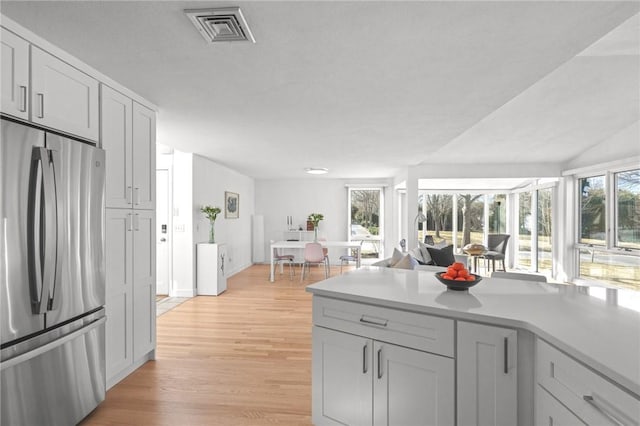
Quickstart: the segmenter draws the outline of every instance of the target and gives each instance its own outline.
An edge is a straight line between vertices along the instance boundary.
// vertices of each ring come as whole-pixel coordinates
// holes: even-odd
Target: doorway
[[[384,255],[384,229],[383,206],[384,204],[382,188],[349,188],[348,193],[349,217],[349,229],[350,241],[361,241],[362,245],[361,254],[364,259],[381,259]]]
[[[167,152],[159,147],[156,164],[156,171],[156,290],[157,300],[167,297],[172,296],[172,222],[172,158],[172,152]]]

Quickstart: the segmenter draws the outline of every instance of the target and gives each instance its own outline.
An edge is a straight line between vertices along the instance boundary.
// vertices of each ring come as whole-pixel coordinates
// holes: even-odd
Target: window
[[[579,179],[580,197],[580,243],[594,245],[605,245],[606,212],[605,191],[605,176],[596,176]]]
[[[521,268],[528,270],[531,268],[531,233],[532,227],[531,202],[532,192],[524,192],[519,194],[518,195],[519,214],[518,227],[518,246],[517,265]]]
[[[593,176],[584,177],[577,179],[579,218],[576,252],[578,261],[577,274],[579,278],[593,279],[617,286],[640,290],[640,169],[629,169],[625,170],[615,170]]]
[[[537,190],[537,271],[552,273],[552,188]]]
[[[378,258],[382,255],[382,212],[381,208],[382,204],[382,188],[349,188],[350,228],[350,240],[355,241],[363,241],[361,253],[362,257],[373,258]]]
[[[616,189],[616,247],[636,249],[640,249],[640,169],[615,173]]]
[[[426,211],[425,215],[428,220],[423,224],[425,228],[422,233],[420,241],[424,241],[424,235],[430,235],[436,243],[445,240],[450,244],[453,242],[452,230],[453,208],[452,195],[448,194],[422,194],[420,199],[426,206]]]
[[[501,234],[506,232],[506,194],[491,194],[487,196],[487,205],[489,210],[488,225],[488,232],[490,233]]]
[[[484,208],[485,204],[484,199],[484,195],[460,194],[458,197],[459,214],[458,221],[459,232],[461,230],[459,248],[471,243],[484,244]]]

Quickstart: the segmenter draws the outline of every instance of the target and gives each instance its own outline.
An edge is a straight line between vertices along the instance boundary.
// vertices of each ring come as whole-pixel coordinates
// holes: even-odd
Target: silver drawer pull
[[[367,345],[366,343],[363,347],[363,374],[365,374],[368,372],[367,363]]]
[[[40,93],[37,93],[37,97],[39,100],[39,113],[38,118],[44,118],[44,94]]]
[[[20,111],[22,112],[26,112],[27,110],[27,87],[22,85],[20,87],[19,85],[20,93]]]
[[[596,401],[593,396],[589,395],[583,395],[583,399],[599,412],[609,419],[615,424],[620,426],[624,426],[626,425],[615,416],[600,405]]]
[[[369,317],[368,319],[364,314],[360,319],[359,321],[362,323],[380,326],[382,327],[386,327],[388,323],[388,320],[373,318]]]

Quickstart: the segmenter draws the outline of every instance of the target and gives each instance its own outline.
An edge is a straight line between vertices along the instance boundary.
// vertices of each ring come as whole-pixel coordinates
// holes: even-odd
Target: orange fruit
[[[463,277],[465,278],[469,276],[469,274],[468,270],[464,269],[462,269],[458,271],[458,277]]]
[[[475,279],[476,278],[472,275],[469,276],[465,279],[468,281],[474,281]]]
[[[453,280],[460,281],[467,281],[467,279],[462,277],[458,277]]]
[[[447,273],[444,273],[440,276],[444,279],[450,280],[454,280],[455,278],[451,276],[446,274]]]
[[[450,267],[457,270],[461,270],[465,268],[463,263],[459,262],[454,262]]]
[[[458,271],[457,270],[452,268],[453,267],[448,267],[447,270],[447,275],[452,275],[450,276],[456,277],[458,275]]]

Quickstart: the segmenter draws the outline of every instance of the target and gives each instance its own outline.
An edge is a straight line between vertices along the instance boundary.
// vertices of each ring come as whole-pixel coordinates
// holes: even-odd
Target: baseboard
[[[114,386],[136,370],[147,362],[155,359],[155,350],[154,350],[144,355],[139,359],[135,361],[129,366],[124,369],[106,381],[106,390],[108,390]]]
[[[196,295],[196,290],[194,289],[179,289],[173,291],[171,296],[174,297],[188,297],[186,298],[195,297]]]
[[[254,265],[252,263],[248,263],[248,264],[243,265],[238,268],[236,268],[230,272],[227,276],[227,278],[229,278],[238,273]]]

